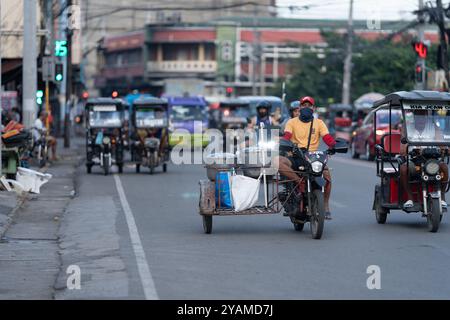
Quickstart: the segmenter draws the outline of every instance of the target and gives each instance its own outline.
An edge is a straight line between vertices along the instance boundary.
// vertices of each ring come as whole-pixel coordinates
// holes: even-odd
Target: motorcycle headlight
[[[322,171],[323,167],[323,163],[319,162],[320,161],[315,161],[311,163],[311,165],[313,172],[318,173],[320,173]]]
[[[425,165],[424,167],[425,171],[428,175],[434,175],[438,174],[440,168],[439,163],[438,161],[434,160],[429,160]]]
[[[110,137],[107,136],[102,138],[104,139],[102,140],[103,144],[109,144],[111,141]]]

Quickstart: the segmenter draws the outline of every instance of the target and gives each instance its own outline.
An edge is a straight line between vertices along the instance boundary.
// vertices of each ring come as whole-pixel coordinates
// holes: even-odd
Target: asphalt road
[[[153,176],[144,171],[137,175],[132,166],[126,167],[122,175],[104,177],[97,166],[89,176],[81,168],[79,176],[80,201],[110,196],[119,210],[114,222],[120,246],[119,254],[124,263],[127,277],[125,294],[130,298],[189,299],[333,299],[450,298],[450,231],[448,217],[444,216],[439,232],[435,234],[427,232],[426,219],[417,214],[408,214],[398,211],[391,212],[385,225],[377,225],[372,208],[374,186],[377,181],[374,164],[340,155],[331,159],[333,186],[331,207],[334,219],[326,222],[322,240],[311,240],[308,224],[302,232],[295,231],[289,219],[280,215],[240,216],[214,217],[212,234],[204,234],[201,217],[198,213],[198,179],[206,179],[206,171],[202,166],[187,165],[181,166],[169,165],[168,173],[162,173],[160,167]],[[369,290],[367,286],[368,267],[374,265],[380,268],[380,289]],[[120,194],[118,183],[124,192]]]

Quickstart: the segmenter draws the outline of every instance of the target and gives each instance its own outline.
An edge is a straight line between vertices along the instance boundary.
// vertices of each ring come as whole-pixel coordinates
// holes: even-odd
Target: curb
[[[0,227],[0,241],[4,236],[4,235],[7,231],[11,225],[13,221],[13,219],[18,210],[22,207],[28,198],[26,194],[22,195],[17,196],[17,202],[15,207],[11,209],[11,211],[5,216],[7,217],[6,222],[3,226]]]

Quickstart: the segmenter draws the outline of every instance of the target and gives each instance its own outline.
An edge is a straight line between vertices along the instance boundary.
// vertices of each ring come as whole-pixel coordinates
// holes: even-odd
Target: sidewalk
[[[53,176],[51,180],[41,188],[41,194],[29,194],[21,206],[17,206],[21,201],[12,192],[4,196],[0,194],[0,212],[15,211],[6,218],[1,218],[0,223],[4,220],[3,226],[8,227],[0,241],[0,299],[54,299],[54,285],[59,271],[60,263],[58,240],[58,231],[61,217],[65,209],[75,194],[75,176],[76,168],[83,158],[84,139],[76,138],[71,141],[71,149],[64,149],[62,139],[58,140],[58,154],[60,160],[50,165],[46,171]],[[0,213],[0,217],[5,215]]]

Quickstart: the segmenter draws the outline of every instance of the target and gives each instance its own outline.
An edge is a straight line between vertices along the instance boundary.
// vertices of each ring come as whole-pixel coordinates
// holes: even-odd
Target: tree
[[[372,91],[387,94],[394,91],[414,89],[414,68],[416,57],[411,47],[411,40],[407,36],[395,41],[367,41],[355,35],[351,90],[351,97],[353,101],[363,94]],[[292,77],[287,83],[287,100],[291,101],[305,95],[313,96],[316,100],[318,105],[326,106],[330,103],[341,102],[343,70],[343,63],[345,55],[345,36],[330,32],[321,32],[322,36],[327,44],[326,48],[321,52],[304,47],[302,49],[302,55],[294,65],[294,73]]]

